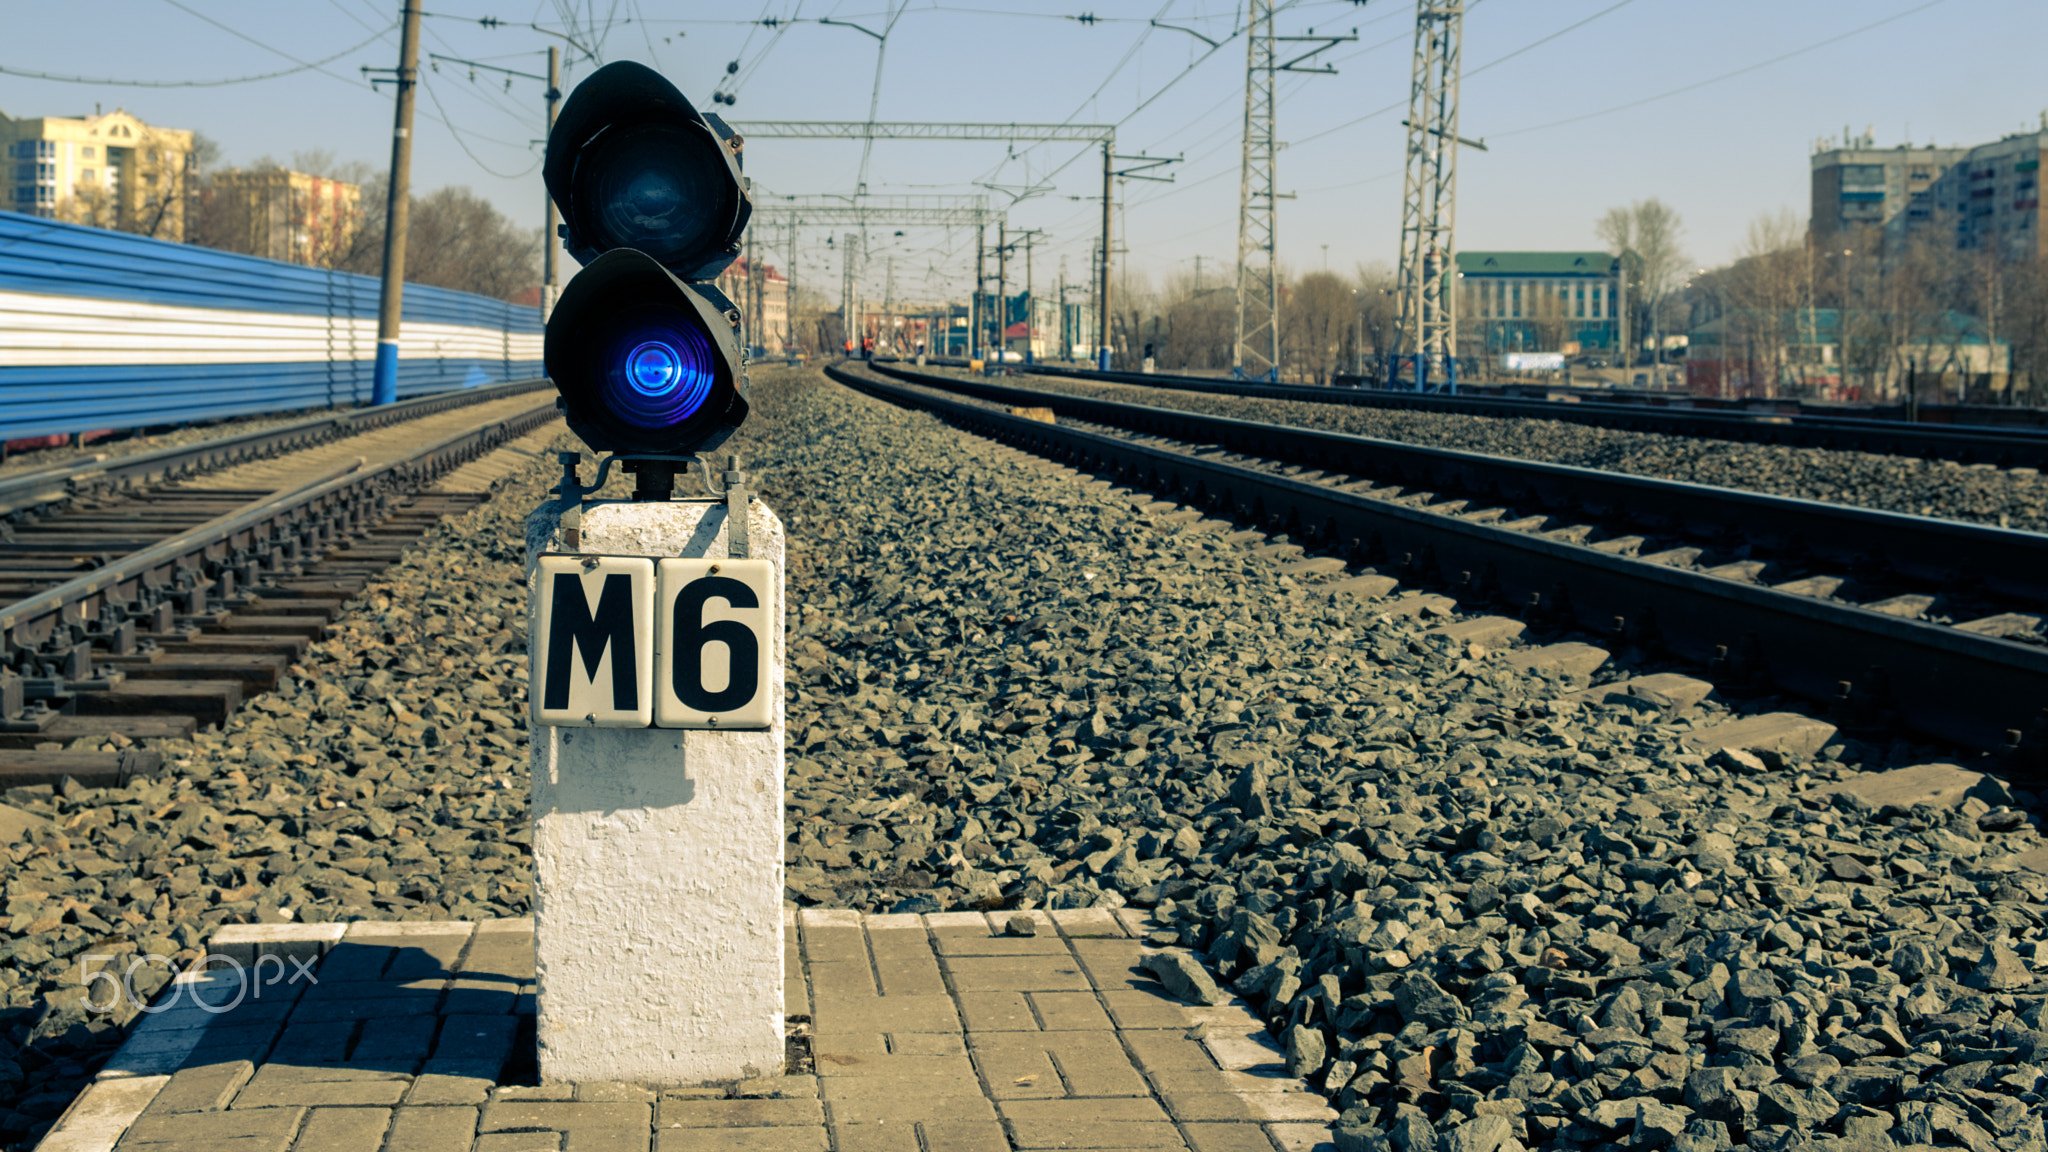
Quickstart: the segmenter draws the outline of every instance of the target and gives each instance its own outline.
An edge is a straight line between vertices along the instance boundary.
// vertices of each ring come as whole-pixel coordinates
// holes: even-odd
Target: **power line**
[[[83,77],[55,74],[0,65],[0,74],[55,82],[154,89],[219,87],[270,80],[319,68],[360,50],[381,39],[397,26],[395,22],[364,40],[328,57],[292,68],[269,73],[214,80],[149,81]]]
[[[325,71],[324,62],[308,62],[256,39],[231,26],[213,18],[178,0],[164,0],[164,2],[240,39],[299,65],[299,71],[312,70],[358,87],[368,86],[359,81]]]
[[[1514,136],[1571,124],[1639,107],[1686,93],[1774,65],[1842,41],[1939,5],[1947,0],[1928,0],[1928,2],[1769,59],[1652,96],[1584,114],[1493,134],[1498,137]]]
[[[441,119],[465,154],[488,174],[501,179],[519,179],[533,172],[542,162],[537,156],[532,165],[518,173],[503,173],[492,168],[478,157],[465,140],[463,130],[458,128],[446,110],[433,86],[427,83],[425,76],[420,76],[417,81],[420,87],[426,91],[441,115]],[[478,139],[489,139],[480,135]]]
[[[1551,34],[1522,46],[1515,50],[1464,73],[1467,78],[1513,59],[1632,3],[1635,0],[1620,0],[1609,7],[1586,17]]]

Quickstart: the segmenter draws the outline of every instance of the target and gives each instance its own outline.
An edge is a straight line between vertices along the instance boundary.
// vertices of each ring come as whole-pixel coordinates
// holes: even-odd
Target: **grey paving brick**
[[[416,1060],[425,1058],[433,1045],[440,1022],[435,1016],[412,1016],[392,1019],[373,1019],[364,1022],[360,1036],[350,1054],[350,1059],[356,1061],[392,1059]]]
[[[509,1058],[518,1028],[518,1019],[508,1015],[463,1015],[449,1014],[445,1018],[439,1038],[433,1050],[436,1059],[494,1060],[501,1063]]]
[[[428,1060],[423,1066],[406,1098],[408,1105],[481,1105],[486,1102],[498,1076],[502,1070],[502,1062],[484,1061]]]
[[[368,981],[354,981],[323,983],[311,988],[300,998],[302,1005],[325,1001],[417,996],[434,997],[444,992],[449,982],[444,979],[415,979],[405,980],[380,979]]]
[[[380,1147],[391,1118],[391,1110],[383,1108],[317,1108],[309,1113],[292,1148],[292,1152],[362,1152]]]
[[[581,1102],[626,1102],[653,1103],[657,1097],[654,1091],[636,1084],[614,1081],[577,1081],[575,1099]]]
[[[674,1128],[760,1128],[794,1126],[823,1126],[824,1115],[821,1103],[814,1099],[730,1099],[726,1100],[663,1100],[657,1108],[656,1127],[663,1130]]]
[[[1118,1028],[1127,1030],[1179,1028],[1187,1027],[1190,1023],[1179,1002],[1155,984],[1150,989],[1112,989],[1099,992],[1099,997]]]
[[[1082,992],[1033,992],[1028,995],[1046,1032],[1084,1030],[1111,1031],[1113,1024],[1094,993]]]
[[[951,1121],[994,1121],[998,1119],[994,1106],[979,1089],[952,1085],[923,1085],[906,1081],[871,1081],[869,1087],[892,1083],[898,1091],[841,1099],[826,1098],[825,1105],[829,1123],[836,1130],[843,1126],[879,1124],[908,1126],[928,1120],[936,1113]]]
[[[643,1134],[651,1131],[652,1106],[648,1104],[619,1102],[587,1103],[568,1101],[513,1101],[495,1100],[485,1106],[478,1131],[487,1132],[532,1128],[565,1131],[606,1128],[639,1129]]]
[[[1180,1126],[1183,1136],[1196,1152],[1274,1152],[1275,1146],[1258,1124],[1249,1123],[1185,1123]]]
[[[665,1129],[658,1133],[654,1146],[655,1152],[827,1152],[829,1145],[826,1130],[821,1127],[781,1127],[746,1129]]]
[[[340,1107],[396,1106],[403,1100],[410,1086],[409,1081],[337,1081],[315,1082],[261,1089],[245,1089],[235,1100],[238,1109],[274,1108],[287,1106]]]
[[[396,951],[393,947],[345,940],[331,949],[316,972],[321,985],[340,982],[379,980]]]
[[[216,1111],[227,1108],[236,1095],[250,1080],[255,1072],[255,1066],[249,1060],[231,1060],[190,1067],[178,1071],[150,1103],[144,1115],[158,1116],[180,1113]]]
[[[975,992],[1008,990],[1031,991],[1090,991],[1092,986],[1073,957],[1065,955],[1017,957],[946,957],[941,964],[957,992]]]
[[[1023,992],[1004,990],[981,992],[961,992],[957,998],[963,1022],[968,1031],[1037,1031],[1040,1027],[1038,1019]]]
[[[920,949],[900,948],[886,951],[878,947],[875,959],[875,970],[884,994],[890,996],[915,995],[944,995],[947,991],[937,960],[927,948],[922,948],[923,935],[891,930],[880,935],[882,939],[915,935],[920,943]]]
[[[865,934],[858,928],[805,928],[802,932],[802,943],[806,956],[813,965],[820,963],[867,963],[869,958]]]
[[[293,1023],[358,1021],[409,1015],[430,1015],[435,1012],[440,998],[440,992],[415,992],[371,998],[335,1000],[300,1004],[292,1016]]]
[[[975,1059],[996,1098],[1146,1096],[1150,1090],[1112,1031],[1078,1031],[1061,1033],[999,1033],[973,1034],[970,1038]],[[1062,1089],[1042,1092],[1044,1081],[1019,1086],[1016,1081],[1032,1074],[1041,1066],[1056,1068]]]
[[[358,1027],[355,1021],[295,1021],[284,1028],[277,1041],[277,1051],[296,1061],[336,1061],[345,1059]]]
[[[808,966],[809,980],[815,995],[820,1001],[831,1001],[843,998],[871,997],[879,995],[873,968],[864,955],[857,961],[824,963],[814,962]],[[926,995],[943,994],[944,988],[940,989]]]
[[[934,937],[939,955],[950,957],[1009,957],[1035,955],[1065,955],[1068,951],[1067,943],[1056,935],[1049,934],[1035,937],[1011,937],[990,935],[985,932],[978,936],[968,933],[948,933]]]
[[[1156,979],[1139,967],[1145,951],[1138,942],[1126,940],[1074,940],[1071,946],[1095,988],[1103,990],[1144,990],[1158,987]]]
[[[469,1147],[478,1125],[478,1109],[471,1107],[408,1107],[400,1107],[394,1112],[384,1152],[462,1152]]]
[[[177,1144],[204,1147],[240,1140],[253,1149],[273,1149],[277,1152],[285,1152],[298,1132],[307,1112],[306,1108],[278,1108],[260,1110],[195,1113],[155,1116],[145,1113],[128,1131],[120,1144],[124,1149]]]
[[[1000,1122],[992,1120],[928,1120],[920,1123],[900,1124],[838,1125],[831,1130],[837,1152],[920,1152],[924,1149],[948,1152],[1009,1152],[1010,1145]]]
[[[813,1012],[814,1028],[819,1032],[863,1032],[900,1034],[911,1032],[961,1032],[962,1025],[952,999],[947,996],[898,996],[857,999],[827,997],[820,991]]]
[[[965,1039],[959,1032],[904,1032],[886,1034],[879,1032],[822,1032],[814,1034],[811,1045],[814,1057],[822,1063],[840,1062],[849,1056],[883,1055],[892,1053],[908,1055],[967,1055]]]
[[[477,1137],[472,1152],[561,1152],[562,1134],[555,1132],[510,1132],[488,1134]]]
[[[821,1085],[840,1079],[859,1078],[895,1078],[921,1076],[956,1078],[974,1076],[973,1069],[966,1057],[949,1055],[918,1055],[893,1053],[881,1055],[873,1054],[820,1063],[818,1069]]]
[[[1125,1032],[1120,1034],[1123,1042],[1131,1052],[1137,1067],[1148,1073],[1165,1070],[1191,1070],[1214,1071],[1218,1066],[1200,1042],[1188,1038],[1181,1029],[1156,1032]]]
[[[510,1013],[524,981],[517,978],[486,973],[474,974],[463,973],[448,981],[443,1010],[445,1014],[496,1015]]]

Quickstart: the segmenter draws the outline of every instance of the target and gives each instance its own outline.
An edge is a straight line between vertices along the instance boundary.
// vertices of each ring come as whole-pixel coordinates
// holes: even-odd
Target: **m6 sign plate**
[[[538,558],[531,692],[533,722],[543,725],[727,729],[766,729],[772,724],[771,666],[774,632],[780,622],[777,575],[772,561],[757,559],[693,559],[547,554]]]

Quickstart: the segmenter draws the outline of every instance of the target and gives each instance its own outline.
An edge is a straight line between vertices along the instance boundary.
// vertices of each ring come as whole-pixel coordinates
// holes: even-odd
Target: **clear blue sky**
[[[1871,128],[1880,143],[1977,143],[2038,126],[2048,97],[2039,80],[2048,2],[2017,0],[1474,0],[1466,20],[1462,132],[1491,146],[1461,157],[1458,243],[1463,250],[1596,248],[1591,224],[1606,207],[1657,195],[1682,213],[1687,249],[1702,266],[1728,261],[1753,217],[1785,207],[1806,216],[1808,160],[1815,138]],[[527,24],[573,35],[607,60],[633,58],[660,68],[704,106],[730,60],[740,64],[730,119],[866,119],[873,98],[878,119],[1119,123],[1119,151],[1187,155],[1173,185],[1130,182],[1127,212],[1130,267],[1149,276],[1227,269],[1234,259],[1245,49],[1230,0],[431,0],[423,50],[539,73],[550,37]],[[17,118],[124,106],[153,123],[199,130],[220,141],[231,164],[311,148],[387,165],[391,104],[358,71],[396,63],[398,0],[13,0],[0,20],[0,68],[129,80],[212,80],[265,73],[341,54],[317,71],[216,88],[139,88],[0,75],[0,109]],[[1279,33],[1358,31],[1359,40],[1325,53],[1339,74],[1281,78],[1279,187],[1281,257],[1295,270],[1392,259],[1397,244],[1402,138],[1414,8],[1411,0],[1280,0]],[[1012,225],[1050,233],[1035,262],[1039,280],[1085,277],[1099,209],[1074,197],[1099,191],[1100,159],[1077,144],[1008,149],[1001,143],[879,142],[867,160],[871,193],[969,193],[977,181],[1020,187],[1050,179],[1053,189],[1012,209]],[[415,189],[467,184],[526,226],[540,223],[541,84],[446,65],[427,74],[415,155]],[[964,294],[974,255],[972,235],[879,229],[866,289],[879,296],[892,254],[899,297]],[[772,193],[847,193],[861,171],[861,144],[759,140],[747,148],[749,174]],[[820,228],[799,238],[800,276],[838,276]],[[878,78],[876,39],[817,17],[891,30]],[[1153,17],[1225,42],[1216,50],[1188,31],[1148,26]],[[594,66],[574,58],[570,83]],[[779,235],[768,258],[786,263]]]

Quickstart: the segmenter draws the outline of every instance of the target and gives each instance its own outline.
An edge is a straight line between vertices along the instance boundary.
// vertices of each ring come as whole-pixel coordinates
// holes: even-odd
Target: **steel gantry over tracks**
[[[753,218],[764,226],[793,230],[801,226],[852,227],[885,226],[971,228],[979,236],[988,223],[1005,220],[1003,211],[991,209],[987,196],[907,195],[865,196],[815,195],[756,195]],[[847,233],[841,255],[843,262],[841,296],[842,318],[852,332],[858,233]]]
[[[1111,206],[1113,202],[1113,174],[1110,163],[1115,151],[1115,126],[1110,124],[857,121],[790,121],[732,121],[729,126],[742,136],[762,139],[992,141],[1045,143],[1100,143],[1104,156],[1103,217],[1100,270],[1097,292],[1101,341],[1106,347],[1110,333],[1111,237]]]

